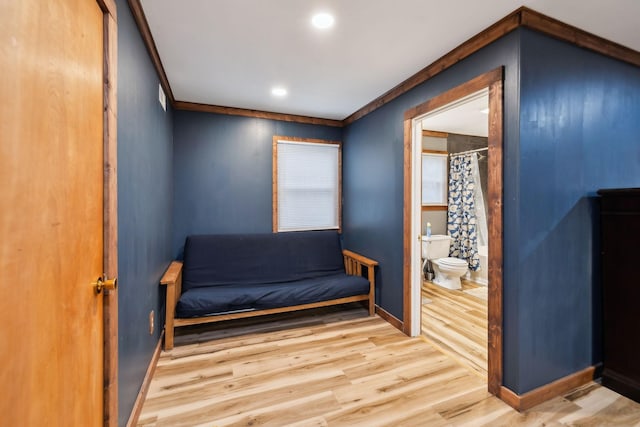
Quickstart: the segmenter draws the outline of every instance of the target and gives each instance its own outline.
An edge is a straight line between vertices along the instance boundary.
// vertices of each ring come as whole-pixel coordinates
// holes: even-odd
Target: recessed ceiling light
[[[315,14],[312,18],[312,23],[316,28],[323,29],[327,29],[333,26],[334,22],[334,18],[331,14],[322,12],[324,13],[319,13]]]
[[[281,87],[274,87],[271,91],[272,95],[279,97],[283,97],[287,95],[287,91],[285,88]]]

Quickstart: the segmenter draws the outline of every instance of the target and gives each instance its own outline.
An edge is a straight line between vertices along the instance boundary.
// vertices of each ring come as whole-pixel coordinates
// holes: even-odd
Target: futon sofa
[[[220,235],[192,235],[186,238],[183,261],[173,261],[160,281],[167,288],[164,350],[173,349],[174,327],[228,320],[368,300],[369,315],[374,315],[375,267],[378,262],[341,248],[340,237],[337,231],[303,231],[280,233]]]

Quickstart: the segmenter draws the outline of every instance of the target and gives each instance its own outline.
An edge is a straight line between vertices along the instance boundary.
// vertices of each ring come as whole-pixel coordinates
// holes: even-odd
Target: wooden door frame
[[[117,235],[118,230],[117,211],[117,17],[115,0],[96,0],[103,13],[103,76],[103,145],[104,149],[103,166],[104,200],[103,229],[104,234],[103,265],[104,273],[110,278],[116,278],[118,274],[118,258]],[[104,327],[104,359],[103,363],[104,377],[104,426],[117,427],[118,422],[118,304],[117,291],[106,292],[103,299]]]
[[[503,240],[502,220],[503,212],[503,89],[504,67],[499,67],[445,92],[405,112],[404,119],[404,192],[403,225],[404,230],[403,245],[403,331],[407,334],[411,333],[412,306],[411,277],[411,249],[413,241],[411,232],[413,204],[412,180],[413,182],[412,157],[414,152],[412,143],[413,137],[412,123],[414,119],[466,96],[487,88],[489,89],[488,183],[488,217],[489,247],[488,262],[489,266],[488,279],[488,392],[498,396],[502,383],[502,332]]]

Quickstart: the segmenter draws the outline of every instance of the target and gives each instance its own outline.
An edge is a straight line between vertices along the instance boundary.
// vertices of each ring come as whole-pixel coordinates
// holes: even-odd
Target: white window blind
[[[296,142],[278,140],[277,145],[277,201],[278,231],[333,229],[339,229],[340,165],[340,144]]]

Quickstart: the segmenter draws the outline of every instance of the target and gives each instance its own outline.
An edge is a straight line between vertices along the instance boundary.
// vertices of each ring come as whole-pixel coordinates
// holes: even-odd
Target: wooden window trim
[[[449,133],[444,132],[428,130],[422,130],[422,136],[425,137],[444,138],[448,138]]]

